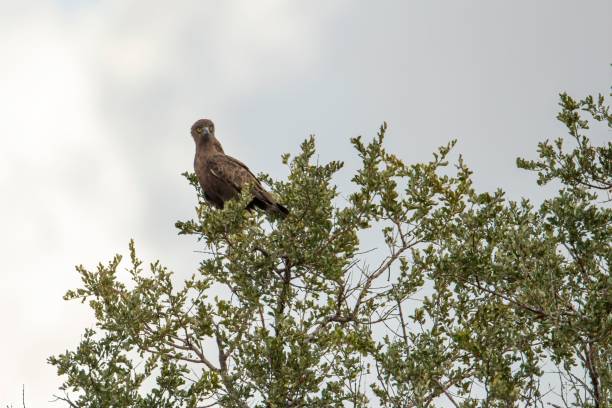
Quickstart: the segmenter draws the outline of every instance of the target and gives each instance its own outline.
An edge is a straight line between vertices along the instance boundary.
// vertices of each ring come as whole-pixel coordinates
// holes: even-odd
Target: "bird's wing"
[[[252,178],[255,182],[256,185],[260,185],[260,181],[258,179],[250,170],[244,163],[230,156],[224,155],[225,159],[235,164],[236,165],[241,167],[249,173]],[[248,180],[251,181],[253,180]]]
[[[258,187],[260,184],[256,177],[245,164],[230,156],[218,154],[212,157],[209,162],[209,168],[211,173],[219,180],[232,186],[238,191],[240,191],[243,185],[249,183],[255,183]]]
[[[248,168],[245,164],[234,158],[223,154],[217,154],[210,158],[208,162],[208,170],[217,182],[217,186],[216,190],[219,191],[224,201],[235,197],[236,193],[240,193],[244,185],[250,183],[253,187],[251,191],[253,199],[246,208],[250,209],[257,207],[267,212],[284,218],[289,212],[285,207],[278,203],[275,199],[269,192],[265,190],[256,177]],[[220,208],[224,207],[221,204]]]

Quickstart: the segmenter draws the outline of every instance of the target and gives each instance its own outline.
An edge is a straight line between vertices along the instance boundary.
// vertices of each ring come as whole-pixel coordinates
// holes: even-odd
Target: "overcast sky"
[[[25,383],[27,407],[47,407],[60,381],[45,358],[75,346],[84,328],[94,324],[85,305],[61,300],[65,291],[79,284],[74,264],[94,265],[126,250],[131,237],[145,261],[159,259],[180,277],[190,275],[198,265],[195,241],[175,235],[174,221],[192,218],[195,194],[179,174],[192,168],[194,147],[188,129],[198,117],[212,118],[226,152],[248,163],[255,172],[264,171],[279,179],[287,176],[279,155],[297,151],[300,141],[316,133],[320,160],[346,160],[345,179],[358,164],[348,138],[361,134],[370,138],[383,121],[389,122],[388,147],[409,163],[428,160],[434,148],[454,138],[474,172],[478,189],[504,188],[513,199],[524,195],[540,201],[547,193],[537,189],[533,176],[515,168],[516,156],[534,157],[537,141],[565,134],[556,120],[558,93],[565,90],[577,96],[607,91],[612,83],[612,2],[555,0],[407,1],[183,1],[179,2],[70,0],[0,1],[0,339],[0,406],[21,403],[21,386]],[[610,132],[597,132],[596,143],[610,139]]]

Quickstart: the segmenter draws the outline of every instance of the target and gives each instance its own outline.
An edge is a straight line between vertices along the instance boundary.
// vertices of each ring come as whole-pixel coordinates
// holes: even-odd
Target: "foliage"
[[[290,172],[286,182],[263,177],[292,212],[284,221],[266,220],[263,214],[243,210],[250,197],[246,193],[219,212],[206,205],[193,174],[185,174],[198,193],[197,218],[176,224],[180,234],[197,235],[206,253],[195,275],[179,285],[168,270],[155,261],[146,272],[130,242],[129,285],[117,278],[121,256],[93,271],[78,267],[84,286],[66,293],[66,299],[86,300],[95,313],[96,329],[87,329],[78,348],[48,359],[65,378],[62,400],[74,407],[204,407],[323,407],[526,406],[544,405],[547,398],[560,406],[612,406],[612,344],[611,209],[601,198],[612,188],[612,144],[595,148],[583,132],[590,128],[584,114],[612,128],[611,117],[602,97],[577,102],[563,93],[559,118],[568,128],[577,148],[567,153],[562,140],[540,143],[538,161],[518,160],[519,167],[538,172],[538,183],[561,182],[561,191],[536,209],[528,200],[508,201],[502,191],[479,193],[472,187],[471,172],[459,156],[452,171],[447,167],[454,142],[439,148],[430,162],[409,165],[384,149],[385,124],[370,143],[354,137],[351,141],[362,162],[353,178],[354,192],[343,201],[331,179],[342,167],[342,162],[314,163],[315,139],[305,140],[297,157],[283,156]],[[551,363],[560,377],[551,393],[541,384]],[[373,251],[359,244],[364,234],[380,237],[381,247]]]

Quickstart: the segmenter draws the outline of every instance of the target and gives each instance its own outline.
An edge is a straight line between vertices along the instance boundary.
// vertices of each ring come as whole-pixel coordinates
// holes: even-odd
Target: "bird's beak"
[[[213,134],[211,133],[209,128],[208,127],[204,127],[203,132],[204,136],[209,136]]]

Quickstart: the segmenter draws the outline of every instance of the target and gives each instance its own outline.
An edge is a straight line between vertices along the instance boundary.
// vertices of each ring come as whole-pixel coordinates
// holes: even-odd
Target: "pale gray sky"
[[[469,1],[380,1],[376,2],[322,1],[184,1],[171,5],[161,1],[0,0],[0,244],[2,259],[0,278],[0,406],[20,402],[21,384],[25,384],[28,407],[46,407],[60,380],[45,359],[75,345],[92,321],[86,306],[62,301],[63,292],[79,284],[74,264],[92,266],[124,251],[133,236],[144,260],[160,259],[180,276],[190,275],[197,266],[196,243],[175,233],[174,221],[192,217],[195,194],[178,174],[191,168],[194,147],[188,131],[195,118],[211,117],[227,152],[246,161],[255,172],[264,171],[279,179],[287,176],[279,155],[294,151],[309,133],[316,133],[322,161],[342,158],[348,165],[340,180],[346,180],[358,163],[347,139],[360,134],[370,138],[383,121],[389,122],[388,147],[408,162],[425,161],[436,147],[458,137],[457,152],[463,153],[481,189],[505,188],[513,199],[523,195],[541,199],[533,177],[515,168],[516,155],[533,157],[537,141],[562,135],[564,129],[555,121],[557,94],[564,89],[577,96],[607,91],[612,83],[612,4],[609,0]],[[610,133],[602,130],[595,142],[609,141]]]

